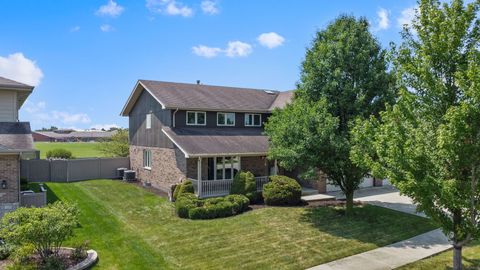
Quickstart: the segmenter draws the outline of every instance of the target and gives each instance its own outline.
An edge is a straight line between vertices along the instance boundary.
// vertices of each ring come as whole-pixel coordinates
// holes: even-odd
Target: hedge
[[[230,194],[239,194],[244,195],[249,199],[251,203],[255,203],[258,199],[258,194],[256,186],[256,181],[254,175],[250,172],[239,171],[235,176],[233,180],[232,185],[230,192]]]
[[[224,197],[201,199],[197,198],[194,194],[186,193],[179,195],[175,203],[177,215],[182,218],[197,219],[211,219],[231,216],[239,214],[247,210],[249,203],[249,199],[243,195],[229,195]]]
[[[187,180],[177,185],[173,193],[173,199],[176,200],[182,194],[189,193],[193,194],[194,193],[194,189],[193,184],[190,180]]]
[[[264,185],[263,190],[263,197],[266,205],[298,205],[301,200],[301,194],[302,192],[301,187],[297,181],[291,178],[284,176],[278,175],[270,176],[270,182]]]
[[[71,159],[72,157],[72,152],[66,149],[60,148],[55,148],[57,149],[53,149],[46,152],[46,157],[49,158],[67,159]]]

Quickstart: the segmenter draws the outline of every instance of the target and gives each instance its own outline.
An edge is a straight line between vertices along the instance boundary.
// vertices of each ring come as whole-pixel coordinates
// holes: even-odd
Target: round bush
[[[253,203],[257,200],[258,196],[257,194],[258,194],[256,187],[256,181],[254,175],[250,172],[239,171],[235,176],[233,180],[232,185],[230,192],[230,194],[240,194],[244,195]]]
[[[46,156],[48,158],[69,159],[73,158],[72,157],[72,152],[68,150],[61,148],[57,148],[47,151]]]
[[[193,194],[185,193],[178,196],[178,198],[175,203],[177,215],[182,218],[199,219],[211,219],[232,216],[243,212],[247,210],[249,203],[249,199],[243,195],[229,195],[225,197],[199,199]]]
[[[302,190],[301,191],[301,187],[297,181],[291,178],[284,176],[278,175],[270,176],[270,182],[264,185],[263,190],[263,197],[266,205],[297,205],[300,203]]]
[[[176,200],[181,194],[190,193],[194,194],[194,190],[193,183],[189,180],[187,180],[177,185],[175,188],[173,195],[173,199]]]

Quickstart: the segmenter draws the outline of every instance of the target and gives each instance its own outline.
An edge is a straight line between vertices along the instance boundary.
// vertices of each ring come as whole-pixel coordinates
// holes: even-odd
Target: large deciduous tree
[[[385,59],[385,52],[369,31],[368,21],[364,18],[357,19],[350,16],[340,16],[324,30],[317,33],[312,45],[307,51],[302,67],[301,77],[293,103],[283,110],[274,111],[266,126],[266,132],[270,139],[269,158],[278,160],[281,166],[287,169],[298,167],[307,170],[319,169],[328,175],[328,181],[340,187],[347,197],[347,213],[351,212],[353,205],[353,194],[369,171],[352,163],[349,156],[351,146],[350,131],[354,119],[376,115],[385,108],[385,103],[393,100],[394,94],[390,85],[391,78],[387,71],[387,63]]]
[[[466,5],[460,0],[455,0],[449,4],[434,0],[421,0],[411,29],[405,27],[402,33],[404,43],[396,50],[395,65],[399,81],[403,86],[398,103],[381,114],[381,118],[363,122],[359,121],[353,132],[356,143],[351,152],[352,159],[360,166],[370,168],[376,175],[388,177],[401,192],[411,197],[418,204],[418,208],[440,224],[453,243],[454,251],[453,265],[456,270],[462,268],[462,247],[470,240],[480,236],[480,87],[479,21],[478,14],[480,4],[478,0]]]

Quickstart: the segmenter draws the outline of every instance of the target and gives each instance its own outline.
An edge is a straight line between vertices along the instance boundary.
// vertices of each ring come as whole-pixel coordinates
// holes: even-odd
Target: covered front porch
[[[187,178],[192,181],[196,194],[202,198],[229,195],[234,176],[240,171],[248,171],[254,174],[256,182],[256,186],[258,191],[262,190],[264,184],[268,183],[268,176],[275,174],[277,170],[274,162],[269,162],[265,156],[215,156],[211,157],[205,157],[191,158],[187,159]]]

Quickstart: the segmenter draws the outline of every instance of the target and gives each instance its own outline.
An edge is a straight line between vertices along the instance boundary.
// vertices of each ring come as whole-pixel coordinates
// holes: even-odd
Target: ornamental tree
[[[368,21],[364,18],[357,19],[350,16],[340,16],[324,30],[318,32],[311,46],[307,51],[305,60],[302,65],[301,77],[293,104],[282,111],[278,110],[274,112],[266,126],[266,132],[270,139],[269,158],[278,160],[280,165],[288,169],[298,167],[308,170],[319,169],[327,174],[330,182],[340,187],[347,197],[347,213],[351,212],[353,205],[353,195],[364,177],[368,174],[368,170],[352,163],[349,155],[351,146],[350,131],[353,121],[357,118],[363,118],[376,115],[385,108],[385,103],[393,100],[394,92],[390,86],[391,77],[387,72],[387,62],[385,58],[385,52],[369,31]]]
[[[351,155],[356,164],[372,170],[375,175],[387,177],[404,194],[412,198],[418,204],[418,209],[439,223],[443,230],[452,241],[454,249],[454,269],[462,269],[462,247],[471,240],[480,236],[480,187],[479,183],[480,169],[480,77],[479,31],[480,23],[478,17],[480,0],[467,5],[460,0],[455,0],[450,4],[442,4],[437,0],[421,0],[411,29],[405,27],[402,34],[403,42],[395,53],[395,68],[399,81],[403,86],[398,103],[383,112],[380,119],[372,118],[368,121],[358,121],[352,133],[355,144],[351,151]]]

